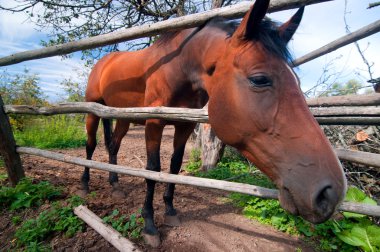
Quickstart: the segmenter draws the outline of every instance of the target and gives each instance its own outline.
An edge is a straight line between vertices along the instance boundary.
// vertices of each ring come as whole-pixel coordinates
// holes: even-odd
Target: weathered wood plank
[[[117,249],[122,252],[130,252],[134,251],[136,252],[141,251],[136,247],[134,243],[125,238],[117,231],[108,225],[104,224],[102,220],[95,214],[86,207],[82,205],[74,208],[74,213],[97,232]]]
[[[338,96],[326,97],[310,98],[306,100],[309,107],[319,107],[342,106],[379,106],[380,104],[380,93],[373,93],[375,94],[361,95],[352,95]]]
[[[151,24],[146,24],[110,33],[66,43],[59,45],[46,47],[44,48],[16,53],[5,57],[0,58],[0,66],[10,65],[29,60],[67,54],[78,51],[85,50],[139,38],[156,35],[165,32],[200,26],[208,20],[214,17],[237,18],[242,17],[249,9],[253,2],[243,2],[238,4],[208,11],[175,18]],[[330,0],[272,0],[269,8],[269,12],[272,12],[300,7],[306,5],[314,4],[323,2],[332,1]]]
[[[38,115],[49,115],[75,113],[92,113],[100,117],[107,118],[138,120],[142,120],[155,118],[168,120],[194,122],[208,122],[208,114],[207,110],[203,109],[173,108],[169,107],[154,107],[132,108],[120,108],[108,107],[97,103],[85,102],[78,102],[76,103],[63,103],[47,107],[37,107],[25,105],[5,105],[4,109],[6,113]],[[314,107],[310,108],[317,121],[321,124],[326,125],[335,125],[339,124],[348,125],[379,125],[380,121],[380,107],[374,106],[359,106],[355,107],[328,107],[322,108]]]
[[[338,155],[339,159],[348,161],[361,164],[378,168],[380,168],[380,154],[370,153],[369,152],[355,151],[343,149],[335,149],[335,151]]]
[[[380,31],[380,20],[378,20],[356,31],[342,37],[326,45],[307,54],[293,61],[292,66],[296,67],[309,61],[338,49],[344,46],[376,33]]]
[[[90,102],[77,102],[75,103],[63,103],[47,107],[39,107],[24,105],[7,105],[3,107],[6,113],[28,114],[33,115],[52,115],[57,114],[80,113],[91,113],[103,118],[109,118],[122,119],[120,118],[135,120],[142,120],[155,118],[169,120],[193,122],[208,122],[208,114],[207,110],[201,109],[176,108],[170,107],[152,107],[130,108],[118,108],[105,106],[98,103]]]
[[[355,117],[349,116],[339,117],[331,116],[327,117],[320,116],[316,117],[315,118],[320,125],[370,125],[379,126],[380,124],[380,116],[374,117],[365,116],[361,117],[357,116]]]
[[[310,110],[314,116],[351,116],[349,117],[356,116],[380,116],[380,106],[340,106],[338,107],[311,107]]]
[[[270,189],[257,186],[231,182],[209,179],[193,177],[178,175],[168,174],[160,172],[156,172],[145,170],[137,169],[125,166],[107,164],[103,163],[70,156],[39,149],[26,147],[18,147],[17,150],[20,153],[29,154],[43,157],[68,163],[90,167],[96,169],[114,172],[154,180],[160,182],[181,184],[195,186],[217,189],[234,192],[238,192],[263,198],[274,199],[278,199],[278,190]],[[339,210],[344,211],[352,212],[380,217],[380,206],[374,206],[345,202],[339,207]]]
[[[9,119],[4,110],[2,98],[0,94],[0,154],[3,158],[10,182],[14,187],[19,181],[19,180],[25,176],[20,157],[16,150],[16,145],[15,141],[9,120]]]

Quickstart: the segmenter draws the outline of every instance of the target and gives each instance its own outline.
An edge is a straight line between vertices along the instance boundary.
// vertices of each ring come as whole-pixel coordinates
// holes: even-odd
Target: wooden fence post
[[[15,141],[9,120],[9,119],[3,108],[4,104],[0,94],[0,154],[4,159],[6,170],[7,168],[8,177],[13,187],[18,183],[21,178],[25,177],[25,176],[21,161],[19,154],[16,151],[16,146]]]

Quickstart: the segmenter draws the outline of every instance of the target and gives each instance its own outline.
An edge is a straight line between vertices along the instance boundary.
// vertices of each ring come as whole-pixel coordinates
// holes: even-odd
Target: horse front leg
[[[175,124],[175,132],[173,145],[174,151],[171,159],[170,170],[170,174],[178,174],[180,170],[183,161],[183,157],[186,143],[189,137],[193,131],[196,124],[188,123],[184,124]],[[171,183],[168,183],[163,197],[165,204],[166,209],[164,219],[164,224],[171,226],[180,226],[180,219],[178,218],[176,209],[174,208],[173,201],[175,188],[175,184]]]
[[[146,120],[145,136],[146,140],[147,162],[147,170],[159,172],[161,170],[160,161],[160,146],[162,137],[162,133],[165,125],[159,120]],[[144,204],[142,211],[142,215],[144,219],[145,226],[142,234],[146,243],[153,247],[158,247],[161,243],[158,230],[154,223],[154,215],[153,202],[155,187],[156,182],[152,180],[146,179],[146,183],[147,187],[146,196]]]

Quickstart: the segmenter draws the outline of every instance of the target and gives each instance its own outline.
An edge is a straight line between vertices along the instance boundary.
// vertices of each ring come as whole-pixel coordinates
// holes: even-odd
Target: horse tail
[[[109,152],[110,148],[111,141],[112,137],[112,121],[113,120],[109,119],[102,118],[103,127],[105,143],[107,151]]]

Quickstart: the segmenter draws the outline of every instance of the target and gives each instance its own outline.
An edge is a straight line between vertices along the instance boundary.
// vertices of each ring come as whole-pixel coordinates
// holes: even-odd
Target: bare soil
[[[225,198],[228,194],[222,191],[177,185],[176,196],[174,202],[182,222],[180,227],[170,227],[163,225],[164,204],[162,199],[164,184],[157,184],[155,199],[155,209],[156,223],[161,233],[162,245],[156,249],[149,248],[142,240],[133,241],[144,251],[268,251],[313,251],[313,249],[296,237],[282,233],[269,226],[265,226],[250,220],[241,215],[241,210],[231,205]],[[101,217],[110,214],[114,209],[118,209],[122,214],[128,215],[137,211],[142,207],[145,195],[145,183],[144,179],[127,176],[120,176],[120,183],[127,196],[126,200],[114,200],[111,196],[111,187],[108,182],[108,172],[91,170],[90,190],[96,193],[94,197],[89,197],[88,208]],[[42,180],[47,180],[58,186],[62,186],[68,194],[73,193],[77,188],[83,168],[78,166],[26,155],[22,157],[27,176]],[[113,247],[91,228],[87,227],[85,232],[80,232],[70,239],[63,236],[52,237],[50,243],[55,251],[117,251]],[[143,168],[146,161],[144,137],[144,127],[136,126],[131,128],[127,135],[124,139],[119,154],[119,164]],[[11,246],[14,232],[16,227],[11,222],[12,213],[4,210],[0,213],[0,251],[7,251]],[[162,171],[168,170],[172,149],[172,144],[174,129],[169,126],[164,132],[161,150]],[[108,157],[101,139],[94,154],[94,160],[108,162]],[[85,148],[66,150],[58,150],[58,152],[81,157],[85,157]],[[49,206],[44,205],[36,209],[28,210],[23,213],[23,219],[36,217],[41,210]],[[191,144],[188,145],[183,163],[188,162]],[[182,171],[181,175],[186,175],[186,171]]]

